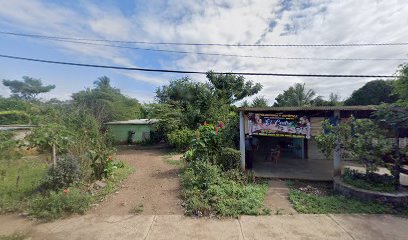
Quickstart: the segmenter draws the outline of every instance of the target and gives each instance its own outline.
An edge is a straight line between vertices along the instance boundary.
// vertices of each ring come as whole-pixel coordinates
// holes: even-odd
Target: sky
[[[112,0],[84,1],[78,0],[67,1],[37,0],[0,0],[0,31],[64,37],[133,41],[164,42],[247,44],[306,44],[408,42],[408,5],[406,0],[237,0],[233,1],[219,0],[152,0],[148,1]],[[234,72],[270,72],[277,73],[393,75],[403,61],[331,61],[247,58],[158,52],[90,45],[20,37],[0,34],[0,54],[60,61],[133,67],[201,71]],[[113,86],[119,88],[124,94],[146,103],[154,101],[154,92],[157,87],[168,84],[170,80],[188,76],[197,81],[205,81],[205,76],[199,75],[152,73],[118,70],[88,68],[28,62],[0,58],[0,79],[21,79],[22,75],[41,79],[44,84],[56,84],[56,89],[41,96],[45,99],[56,98],[67,100],[73,93],[92,86],[99,76],[108,76]],[[158,48],[171,50],[260,56],[327,58],[408,58],[408,46],[356,47],[291,47],[237,47],[146,45],[128,45],[143,48]],[[264,87],[258,95],[264,96],[272,103],[277,95],[295,83],[305,83],[307,88],[312,88],[320,95],[326,97],[332,92],[340,95],[343,99],[372,79],[348,78],[320,78],[248,76],[248,80],[261,83]],[[1,84],[0,95],[6,96],[10,94],[7,88]]]

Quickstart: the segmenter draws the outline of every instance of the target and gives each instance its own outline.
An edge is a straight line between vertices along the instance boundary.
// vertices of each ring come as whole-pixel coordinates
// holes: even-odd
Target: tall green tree
[[[194,81],[187,77],[171,81],[170,84],[160,87],[156,91],[156,101],[161,104],[166,104],[181,111],[183,118],[181,121],[189,128],[194,129],[201,123],[205,121],[213,121],[217,120],[226,121],[229,117],[230,112],[236,111],[231,104],[253,94],[257,93],[263,87],[258,83],[254,83],[251,81],[245,80],[242,76],[238,76],[230,74],[216,74],[210,71],[207,75],[208,82],[203,83]]]
[[[408,64],[403,64],[403,66],[402,64],[397,72],[398,76],[398,78],[395,83],[395,86],[393,92],[398,95],[399,99],[398,103],[408,106]]]
[[[388,137],[392,137],[394,141],[392,145],[390,157],[387,159],[392,161],[386,163],[386,167],[390,170],[394,178],[395,184],[397,191],[400,185],[400,173],[403,169],[402,170],[402,165],[408,163],[406,155],[401,152],[399,141],[401,136],[401,131],[404,129],[408,129],[408,109],[403,106],[399,106],[399,104],[384,104],[379,106],[377,110],[373,115],[374,119],[377,123],[381,127]]]
[[[156,90],[156,99],[158,103],[167,105],[170,109],[176,109],[182,113],[182,119],[179,120],[186,126],[193,129],[196,128],[198,123],[203,122],[207,120],[208,113],[213,105],[215,100],[213,94],[210,84],[197,82],[185,76],[184,78],[173,80],[167,85],[160,87]],[[160,116],[155,116],[158,118],[163,118]]]
[[[326,100],[321,96],[318,96],[311,101],[312,105],[315,106],[336,106],[343,105],[343,103],[339,95],[334,93],[330,93],[329,98],[330,99]]]
[[[91,114],[101,123],[103,123],[114,120],[127,120],[141,117],[141,104],[135,99],[126,96],[121,93],[119,89],[115,88],[110,85],[110,79],[105,76],[100,78],[94,82],[95,87],[92,89],[89,88],[85,90],[75,93],[72,96],[74,105],[81,111],[87,112]]]
[[[248,100],[244,100],[241,104],[240,107],[250,107],[251,104],[250,104]]]
[[[294,84],[296,85],[290,87],[282,93],[278,95],[275,99],[274,107],[275,106],[279,107],[296,106],[308,106],[312,105],[313,100],[316,95],[315,91],[311,89],[307,90],[304,83],[303,84],[299,83]]]
[[[250,80],[247,80],[242,76],[231,74],[217,74],[211,71],[207,72],[207,78],[213,88],[214,94],[218,99],[224,100],[227,104],[231,104],[241,100],[246,97],[251,96],[258,93],[262,89],[262,85],[259,83],[255,83]]]
[[[378,105],[384,103],[392,103],[398,100],[397,95],[393,94],[393,81],[378,80],[374,80],[367,83],[362,87],[354,91],[350,97],[346,100],[344,104],[348,106],[357,105]]]
[[[263,96],[258,96],[254,98],[251,104],[251,107],[268,107],[268,100]]]
[[[23,81],[19,80],[8,80],[4,79],[3,81],[3,85],[9,88],[13,94],[14,97],[20,98],[29,101],[36,100],[36,99],[39,94],[48,92],[55,88],[55,85],[48,85],[44,86],[41,81],[40,79],[30,78],[32,77],[23,76]]]

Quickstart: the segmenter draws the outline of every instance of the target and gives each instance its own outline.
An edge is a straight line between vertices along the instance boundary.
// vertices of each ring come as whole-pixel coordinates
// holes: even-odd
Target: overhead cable
[[[408,42],[393,42],[371,43],[330,43],[308,44],[246,44],[236,43],[232,44],[224,43],[196,43],[174,42],[161,42],[139,41],[116,40],[88,38],[68,37],[55,36],[34,34],[18,33],[14,32],[0,31],[0,34],[7,35],[21,36],[42,38],[57,39],[73,40],[80,41],[103,42],[123,43],[136,44],[162,45],[171,45],[194,46],[214,46],[237,47],[356,47],[379,46],[399,46],[408,45]]]
[[[203,52],[191,51],[186,51],[174,50],[151,48],[142,48],[138,47],[108,44],[91,42],[85,42],[85,40],[71,40],[64,38],[50,37],[46,37],[41,35],[37,35],[31,36],[31,35],[27,37],[33,37],[39,39],[44,39],[54,41],[71,43],[87,45],[109,47],[127,49],[139,50],[143,51],[164,52],[170,53],[185,54],[205,55],[212,56],[234,57],[245,58],[272,59],[297,60],[307,60],[330,61],[408,61],[408,58],[330,58],[308,57],[292,57],[270,56],[265,56],[243,55],[238,54],[216,53]]]
[[[99,68],[112,69],[134,71],[156,72],[169,73],[173,73],[196,74],[207,74],[207,71],[181,70],[157,69],[147,68],[125,67],[107,65],[85,64],[72,62],[68,62],[48,60],[42,59],[21,57],[1,54],[0,55],[1,58],[5,58],[12,59],[28,61],[45,63],[65,65],[85,67]],[[343,74],[303,74],[281,73],[276,73],[254,72],[213,72],[216,74],[232,74],[236,75],[249,76],[268,76],[291,77],[311,77],[334,78],[395,78],[399,76],[394,75],[365,75]]]

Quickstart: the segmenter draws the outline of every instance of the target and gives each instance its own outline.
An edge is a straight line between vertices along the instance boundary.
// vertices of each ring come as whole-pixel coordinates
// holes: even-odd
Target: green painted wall
[[[128,136],[128,132],[130,131],[134,131],[135,133],[133,136],[133,141],[134,143],[141,142],[142,138],[143,132],[149,132],[155,128],[151,125],[139,125],[123,124],[111,125],[111,124],[107,126],[111,129],[113,135],[114,141],[117,143],[127,143]]]

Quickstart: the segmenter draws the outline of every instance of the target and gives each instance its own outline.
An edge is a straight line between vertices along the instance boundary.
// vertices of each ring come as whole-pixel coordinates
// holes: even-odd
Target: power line
[[[178,70],[160,69],[142,68],[128,67],[124,67],[105,65],[85,64],[70,62],[55,61],[49,60],[30,58],[22,57],[7,55],[0,54],[0,58],[5,58],[12,59],[28,61],[45,63],[65,65],[87,67],[99,68],[112,69],[123,70],[136,71],[155,72],[174,73],[197,74],[207,74],[206,71]],[[216,74],[228,74],[254,76],[270,76],[293,77],[317,77],[340,78],[395,78],[398,76],[388,75],[365,75],[331,74],[300,74],[278,73],[271,73],[249,72],[213,72]]]
[[[128,46],[108,44],[88,42],[83,42],[86,40],[82,39],[70,40],[71,38],[50,37],[39,35],[16,34],[16,36],[32,37],[33,38],[42,39],[61,42],[75,43],[79,44],[96,46],[100,46],[118,48],[138,50],[147,51],[160,52],[164,52],[182,54],[188,54],[203,55],[214,56],[233,57],[248,58],[269,59],[292,60],[304,60],[337,61],[408,61],[408,58],[325,58],[303,57],[291,57],[269,56],[264,56],[244,55],[234,54],[214,53],[191,51],[184,51],[163,49],[151,48],[144,48]],[[4,33],[0,31],[0,35]],[[89,39],[85,41],[90,41]]]
[[[193,43],[171,42],[160,42],[138,41],[112,40],[106,39],[77,38],[69,37],[52,36],[46,35],[32,34],[18,33],[12,32],[0,31],[0,34],[9,35],[31,37],[55,39],[75,40],[80,41],[103,42],[121,43],[136,44],[161,45],[171,45],[194,46],[213,46],[236,47],[355,47],[378,46],[399,46],[408,45],[408,42],[398,42],[394,43],[390,42],[382,43],[346,43],[324,44],[240,44],[212,43]]]

